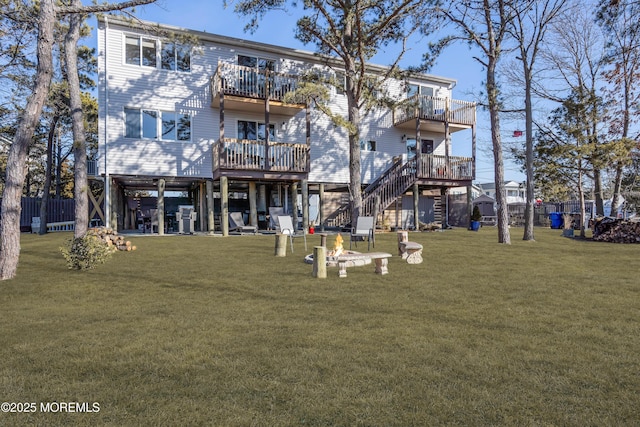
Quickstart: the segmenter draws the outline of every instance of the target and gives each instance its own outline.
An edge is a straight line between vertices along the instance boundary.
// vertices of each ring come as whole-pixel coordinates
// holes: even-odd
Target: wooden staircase
[[[384,172],[373,182],[364,189],[362,195],[363,201],[360,215],[367,216],[372,216],[376,208],[376,204],[379,199],[379,204],[377,208],[379,213],[393,203],[415,183],[417,179],[417,160],[414,158],[404,163],[400,160],[397,161]],[[350,223],[350,211],[349,204],[347,203],[338,209],[331,219],[334,224],[344,225]]]
[[[396,201],[396,199],[406,192],[417,180],[417,162],[415,157],[403,164],[400,159],[397,161],[383,173],[373,182],[363,190],[363,202],[361,211],[361,215],[369,216],[373,215],[376,208],[376,203],[378,202],[378,212],[382,211]]]

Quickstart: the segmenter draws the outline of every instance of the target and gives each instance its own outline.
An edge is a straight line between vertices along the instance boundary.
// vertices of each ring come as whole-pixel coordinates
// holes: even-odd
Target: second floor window
[[[344,95],[345,94],[346,82],[346,76],[345,74],[341,72],[337,72],[335,76],[336,87],[335,85],[336,94],[340,95]]]
[[[126,46],[125,49],[125,63],[133,65],[141,65],[155,68],[157,63],[156,60],[156,40],[135,36],[126,36],[125,41]]]
[[[190,48],[171,42],[164,42],[162,47],[161,56],[161,68],[167,70],[179,71],[186,72],[190,72]]]
[[[149,109],[137,109],[125,108],[125,137],[130,138],[159,139],[169,141],[191,141],[191,118],[188,114],[183,114],[167,111],[161,111]]]
[[[265,124],[251,121],[246,121],[238,120],[238,139],[251,140],[264,141],[266,136],[265,131]],[[273,124],[269,124],[269,141],[275,141],[275,128]]]
[[[360,140],[360,147],[362,151],[376,151],[376,141],[370,141]]]
[[[161,42],[157,40],[138,36],[128,35],[125,38],[125,64],[157,68],[176,71],[189,72],[190,70],[191,51],[190,47],[171,42]]]

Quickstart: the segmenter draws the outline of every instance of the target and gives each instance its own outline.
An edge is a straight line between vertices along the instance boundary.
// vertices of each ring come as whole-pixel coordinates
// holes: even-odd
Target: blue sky
[[[294,14],[278,11],[268,14],[254,33],[246,33],[242,30],[246,22],[243,18],[233,13],[233,0],[230,1],[230,7],[225,9],[221,0],[158,0],[157,4],[148,5],[136,8],[136,16],[141,19],[196,30],[310,51],[315,50],[313,45],[306,46],[294,38],[294,29],[297,18]],[[472,58],[472,53],[467,46],[460,45],[449,48],[440,58],[429,73],[458,80],[452,96],[456,99],[474,101],[474,94],[482,89],[484,72],[480,64]],[[479,109],[477,116],[478,121],[477,132],[477,183],[494,182],[490,134],[488,115]],[[405,66],[418,64],[429,40],[416,37],[400,65]],[[453,135],[453,155],[470,155],[471,131],[462,131]],[[390,47],[387,52],[380,52],[371,62],[381,65],[388,65],[397,54],[396,48]],[[524,176],[516,165],[508,163],[505,166],[505,178],[523,182]],[[505,122],[502,126],[504,139],[512,139],[515,124]],[[89,23],[95,27],[95,19]],[[91,1],[83,0],[87,5]]]

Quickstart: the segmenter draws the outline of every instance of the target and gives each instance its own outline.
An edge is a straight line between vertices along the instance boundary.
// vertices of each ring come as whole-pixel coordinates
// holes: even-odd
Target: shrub
[[[69,240],[67,246],[59,248],[67,262],[69,269],[83,270],[95,268],[99,264],[106,262],[114,251],[114,247],[109,247],[105,242],[94,235],[90,234],[86,234],[85,236]]]
[[[478,205],[476,205],[473,207],[473,211],[471,216],[471,220],[474,221],[479,221],[482,219],[482,215],[481,213]]]

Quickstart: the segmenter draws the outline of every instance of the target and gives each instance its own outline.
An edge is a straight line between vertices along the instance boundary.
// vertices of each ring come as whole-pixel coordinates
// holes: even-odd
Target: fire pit
[[[339,233],[336,237],[336,241],[332,250],[327,253],[327,266],[332,267],[338,267],[340,262],[346,263],[346,267],[364,266],[372,263],[372,259],[365,254],[361,254],[360,252],[348,250],[344,250],[342,242],[344,241],[342,237]],[[354,257],[345,261],[339,261],[339,257],[344,255],[364,255],[361,257]],[[309,264],[313,264],[313,254],[308,254],[305,258],[305,262]]]
[[[343,278],[347,276],[347,267],[362,266],[370,264],[375,259],[375,273],[383,275],[388,274],[388,258],[392,257],[390,253],[378,252],[361,253],[352,251],[344,251],[342,244],[342,237],[338,233],[333,251],[328,252],[326,257],[327,266],[335,266],[339,267],[339,277]],[[305,256],[305,262],[314,264],[314,273],[319,265],[314,263],[313,254]]]

